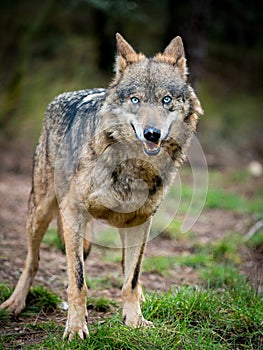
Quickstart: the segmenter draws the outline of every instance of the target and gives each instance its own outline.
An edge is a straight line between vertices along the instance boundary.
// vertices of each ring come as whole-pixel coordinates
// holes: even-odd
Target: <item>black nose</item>
[[[159,140],[161,136],[161,131],[158,129],[154,127],[146,127],[144,130],[144,136],[147,141],[152,141],[150,142],[158,143]]]

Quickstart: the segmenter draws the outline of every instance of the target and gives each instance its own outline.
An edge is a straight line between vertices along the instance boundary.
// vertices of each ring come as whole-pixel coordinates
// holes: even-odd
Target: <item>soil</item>
[[[26,255],[26,244],[25,225],[27,210],[27,202],[31,187],[31,159],[28,155],[32,152],[23,149],[15,150],[1,146],[0,151],[0,251],[0,281],[14,287],[23,268],[23,262]],[[203,243],[214,241],[222,237],[228,232],[238,232],[245,234],[254,222],[254,217],[229,211],[216,209],[204,211],[192,229],[198,242]],[[120,301],[121,281],[122,275],[120,263],[115,262],[104,262],[103,257],[110,254],[110,248],[94,245],[86,264],[86,274],[91,277],[110,278],[112,286],[98,290],[89,289],[89,295],[98,297],[102,296]],[[67,278],[66,273],[66,257],[62,252],[55,248],[42,243],[40,267],[33,285],[43,285],[61,296],[66,301]],[[26,325],[32,322],[38,323],[52,319],[59,324],[64,325],[66,320],[66,312],[60,310],[48,315],[42,312],[32,320],[21,316],[14,318],[11,325],[9,321],[2,329],[0,333],[14,335],[16,340],[13,348],[18,347],[22,344],[31,344],[45,336],[44,332],[28,329]],[[172,287],[177,287],[184,284],[193,285],[200,285],[201,281],[195,269],[190,267],[178,266],[166,278],[155,273],[143,272],[141,278],[143,284],[149,291],[165,291]],[[171,239],[164,233],[149,242],[145,256],[172,256],[181,255],[191,252],[191,245],[188,240]],[[253,251],[243,247],[242,255],[244,259],[240,268],[253,282],[258,291],[262,290],[263,282],[262,266],[263,262],[263,248]],[[257,190],[257,186],[263,186],[262,178],[248,183],[239,190],[243,194],[247,194],[251,197]],[[102,315],[92,309],[90,313],[90,324]],[[231,185],[238,190],[236,184]]]

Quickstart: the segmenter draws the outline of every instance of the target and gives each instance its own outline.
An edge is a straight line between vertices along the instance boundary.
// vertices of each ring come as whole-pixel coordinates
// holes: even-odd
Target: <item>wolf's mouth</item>
[[[143,145],[143,149],[146,154],[150,156],[152,156],[156,155],[160,152],[161,146],[161,141],[160,141],[157,143],[150,141],[144,141],[139,137],[138,136],[135,128],[133,124],[131,122],[131,125],[137,138],[137,139],[141,141]]]
[[[149,141],[144,141],[143,143],[143,147],[146,154],[151,156],[152,155],[156,155],[160,152],[161,146],[161,142],[160,142],[157,144],[153,142]]]

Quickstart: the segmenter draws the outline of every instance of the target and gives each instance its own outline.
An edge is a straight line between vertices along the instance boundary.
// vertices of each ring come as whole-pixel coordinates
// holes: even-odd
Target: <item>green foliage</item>
[[[249,213],[254,214],[260,216],[263,211],[263,204],[262,197],[260,193],[252,199],[247,199],[243,197],[236,193],[230,192],[220,188],[210,186],[209,190],[207,194],[206,202],[205,207],[211,209],[224,209],[242,213]]]
[[[221,288],[226,286],[230,287],[235,285],[238,281],[244,280],[244,275],[239,272],[239,267],[241,262],[240,251],[240,245],[242,242],[242,238],[239,234],[230,233],[223,238],[215,242],[210,245],[201,246],[200,248],[205,257],[205,251],[207,255],[202,268],[200,270],[200,274],[206,283],[211,287],[216,287]]]
[[[1,309],[0,310],[0,327],[8,322],[7,321],[11,320],[10,319],[10,314],[7,310]],[[0,348],[1,350],[1,346]]]
[[[207,285],[210,287],[217,288],[225,288],[226,286],[231,287],[231,286],[235,286],[235,284],[241,280],[245,280],[245,276],[241,274],[237,268],[231,265],[227,264],[220,263],[216,263],[209,266],[207,266],[202,272],[202,276],[205,281],[207,281]]]
[[[263,246],[263,230],[261,230],[257,232],[248,240],[247,245],[252,248],[256,248],[262,246]]]
[[[63,242],[61,242],[61,240],[59,236],[56,228],[49,228],[45,234],[43,239],[43,243],[47,244],[48,245],[56,248],[60,250],[65,251],[65,247]]]
[[[99,278],[101,277],[95,278],[97,277],[87,278],[86,279],[86,283],[88,287],[89,288],[93,290],[100,290],[114,286],[119,286],[120,289],[122,285],[122,279],[120,278],[116,278],[116,277],[109,274],[109,275]]]
[[[249,201],[248,203],[249,211],[255,215],[260,218],[262,217],[263,209],[262,191],[262,189],[260,190],[259,188],[259,193],[257,197],[254,199]]]
[[[143,313],[146,318],[154,322],[155,327],[142,329],[129,328],[123,325],[119,310],[114,309],[111,316],[100,320],[89,326],[90,332],[90,337],[83,341],[76,337],[70,342],[61,342],[62,330],[57,328],[56,332],[50,333],[51,327],[47,325],[47,338],[31,346],[25,346],[26,349],[87,349],[150,349],[184,349],[188,350],[197,349],[259,349],[262,345],[262,296],[255,296],[249,285],[237,283],[234,288],[223,290],[202,289],[198,290],[190,287],[182,287],[177,291],[171,291],[164,293],[147,294],[145,303],[143,305]]]
[[[229,210],[241,213],[250,213],[259,216],[263,211],[262,191],[260,187],[257,195],[252,198],[246,198],[235,192],[223,188],[221,187],[226,187],[234,181],[233,179],[240,179],[235,181],[242,184],[247,178],[247,172],[239,171],[233,172],[229,174],[221,174],[218,172],[211,171],[209,174],[210,185],[208,189],[205,205],[205,209],[218,209]],[[188,210],[193,193],[193,188],[187,184],[182,183],[181,188],[181,199],[179,209],[179,216],[184,215]],[[176,237],[180,231],[181,225],[181,219],[175,218],[166,230],[172,236]],[[178,197],[173,197],[172,200],[174,204],[174,198]],[[172,195],[176,196],[179,194],[174,194]]]
[[[154,256],[152,257],[148,257],[144,258],[143,265],[143,271],[152,272],[152,273],[156,273],[162,276],[166,276],[169,275],[169,269],[170,269],[175,265],[176,259],[177,258],[166,256]]]
[[[159,275],[168,277],[172,275],[172,270],[176,269],[176,266],[188,266],[193,268],[203,281],[203,283],[207,284],[212,287],[218,287],[233,286],[240,280],[244,280],[245,277],[238,271],[241,261],[239,248],[242,241],[241,235],[236,234],[227,234],[224,238],[209,244],[193,244],[191,253],[177,256],[163,256],[145,257],[143,264],[143,271],[154,273],[158,273]]]
[[[117,305],[116,301],[104,298],[103,297],[99,298],[94,298],[96,297],[90,298],[91,297],[87,298],[87,308],[90,309],[94,310],[98,312],[107,312],[113,309],[114,307],[115,309]]]
[[[187,255],[171,257],[169,256],[163,256],[145,257],[143,264],[143,271],[151,272],[152,273],[156,273],[162,276],[166,276],[166,277],[171,275],[171,270],[176,268],[177,265],[188,266],[192,267],[196,269],[200,269],[201,267],[206,266],[211,262],[211,254],[204,250],[199,252]]]
[[[168,277],[172,275],[172,272],[178,265],[192,267],[205,284],[214,287],[234,286],[239,280],[244,280],[245,277],[238,270],[241,262],[240,251],[240,246],[243,242],[242,238],[239,234],[229,233],[223,238],[211,243],[201,244],[197,244],[194,240],[190,246],[192,251],[187,254],[175,256],[161,256],[145,257],[143,264],[143,271],[154,273],[158,273],[159,275]]]
[[[239,250],[240,246],[243,241],[243,239],[241,235],[234,233],[228,233],[230,234],[226,234],[223,238],[218,241],[213,243],[212,245],[213,261],[219,262],[227,262],[233,264],[238,264],[242,261],[241,260],[239,256]]]
[[[23,316],[29,316],[33,314],[38,313],[42,310],[46,312],[51,312],[55,310],[58,306],[61,301],[60,297],[56,295],[44,287],[40,286],[31,287],[26,300],[26,306],[25,310],[20,314]],[[14,289],[3,283],[0,286],[0,303],[1,303],[10,297]],[[9,312],[5,310],[0,310],[0,324],[5,324],[9,320],[11,316]]]
[[[8,299],[11,294],[12,294],[13,290],[13,288],[12,288],[7,285],[3,283],[0,283],[0,303],[1,303],[7,299]]]
[[[181,242],[190,242],[194,239],[195,235],[195,233],[189,230],[190,231],[185,232],[181,232],[182,219],[179,217],[174,218],[171,223],[166,228],[164,234],[165,237],[169,239],[175,239]]]
[[[5,284],[4,283],[0,283],[0,304],[6,300],[12,294],[13,288],[11,288]],[[10,320],[10,315],[8,311],[0,309],[0,326],[5,324],[6,322]],[[1,339],[0,341],[0,346],[1,344]],[[0,348],[1,350],[1,346]]]
[[[211,263],[211,259],[212,257],[207,250],[208,249],[203,249],[199,252],[196,252],[192,254],[181,256],[177,258],[177,260],[180,265],[192,267],[195,269],[199,269]]]
[[[219,188],[210,188],[207,195],[206,203],[206,207],[212,209],[218,208],[244,212],[245,210],[246,212],[247,206],[246,201],[238,195],[234,193],[230,193],[223,190]]]
[[[60,297],[57,295],[53,293],[46,288],[42,286],[37,286],[35,287],[31,287],[31,288],[27,296],[26,303],[26,308],[23,312],[23,315],[40,312],[38,311],[43,310],[46,312],[51,312],[55,310],[58,306],[61,301]]]
[[[234,184],[238,183],[239,184],[245,184],[247,180],[248,181],[251,176],[249,173],[247,169],[234,169],[236,170],[231,173],[230,173],[227,179],[227,182],[230,184],[234,183]]]
[[[110,228],[105,225],[106,226],[101,225],[99,228],[99,230],[94,232],[93,241],[102,246],[114,248],[115,247],[121,247],[122,245],[122,243],[118,232],[116,228],[110,227]]]
[[[108,288],[112,285],[111,284],[110,278],[106,277],[101,277],[103,278],[86,278],[86,283],[88,288],[90,288],[94,290],[101,289],[103,285],[104,288]]]

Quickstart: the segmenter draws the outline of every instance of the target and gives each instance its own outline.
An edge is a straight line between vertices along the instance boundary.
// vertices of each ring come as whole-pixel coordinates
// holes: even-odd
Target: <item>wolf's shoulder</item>
[[[104,99],[106,93],[106,89],[102,88],[96,88],[94,89],[88,89],[62,93],[55,97],[50,103],[48,107],[48,109],[52,109],[59,106],[63,108],[70,108],[71,106],[80,107],[84,105],[92,105],[96,103],[98,101]]]
[[[61,125],[72,124],[78,115],[78,119],[82,119],[82,117],[87,115],[96,113],[99,107],[99,104],[103,103],[106,95],[106,89],[102,88],[96,88],[94,89],[89,89],[70,92],[65,92],[59,95],[52,100],[49,104],[46,111],[45,116],[45,125],[50,128],[53,128],[54,125]]]

